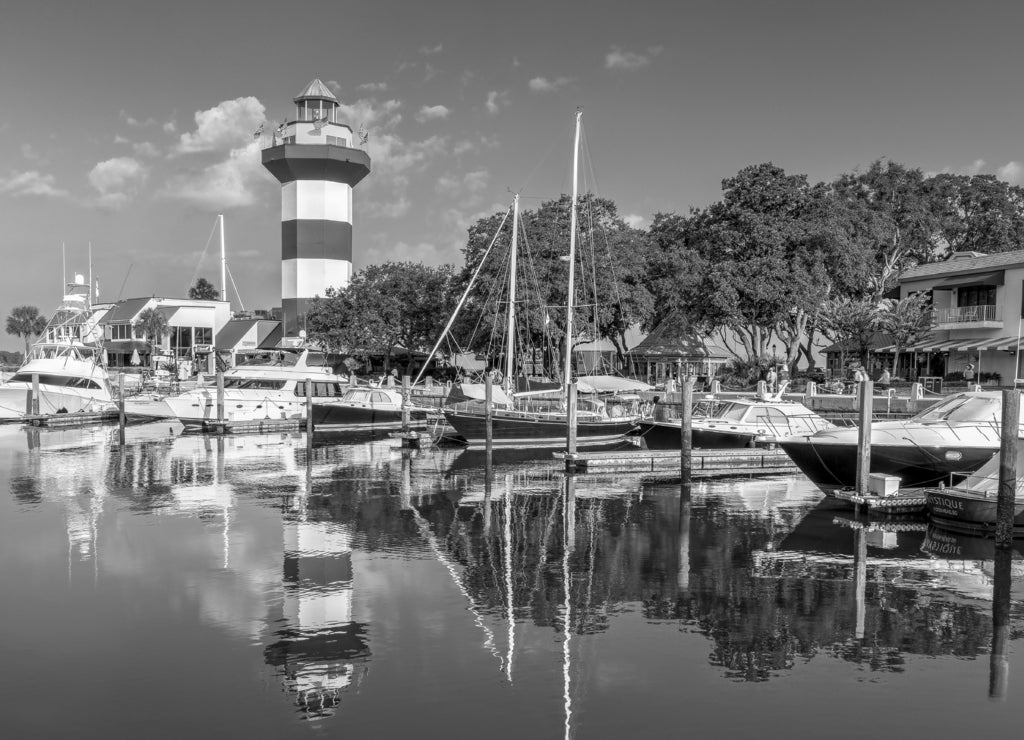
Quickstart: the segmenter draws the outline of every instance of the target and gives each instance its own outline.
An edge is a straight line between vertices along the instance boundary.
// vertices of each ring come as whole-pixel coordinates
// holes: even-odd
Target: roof
[[[936,276],[948,276],[983,271],[988,271],[1009,266],[1024,265],[1024,250],[1014,251],[988,255],[968,256],[978,253],[959,253],[963,256],[955,256],[943,261],[917,265],[906,270],[900,275],[900,281],[905,282],[924,279]]]
[[[244,336],[256,327],[256,348],[275,347],[280,336],[280,328],[281,322],[275,320],[257,319],[234,319],[227,322],[216,336],[214,343],[217,349],[227,350],[235,349]]]
[[[115,304],[106,314],[103,318],[103,323],[133,322],[141,311],[148,305],[152,298],[138,298],[134,299],[126,299]]]
[[[728,356],[725,350],[701,336],[674,311],[655,327],[645,339],[629,350],[630,354],[641,356],[666,356],[676,359],[698,358],[703,360],[711,358],[725,360]]]
[[[851,352],[859,351],[860,347],[856,340],[845,340],[829,345],[820,351],[825,354],[844,352],[848,353]],[[882,332],[875,332],[869,341],[868,346],[868,350],[877,351],[890,346],[894,343],[893,339],[888,333]]]
[[[294,98],[294,102],[298,103],[303,100],[309,99],[326,100],[332,101],[338,103],[336,96],[330,90],[319,78],[316,78],[308,84],[300,95]]]

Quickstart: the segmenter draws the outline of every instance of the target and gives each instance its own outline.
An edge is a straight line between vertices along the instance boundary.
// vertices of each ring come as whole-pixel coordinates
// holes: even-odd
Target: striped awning
[[[920,342],[909,348],[910,351],[921,352],[928,352],[932,353],[948,351],[955,348],[964,342],[964,339],[950,340],[946,339],[940,340],[931,339]]]
[[[1016,349],[1018,341],[1016,337],[997,337],[993,338],[968,340],[962,340],[957,349],[963,351],[978,351]]]

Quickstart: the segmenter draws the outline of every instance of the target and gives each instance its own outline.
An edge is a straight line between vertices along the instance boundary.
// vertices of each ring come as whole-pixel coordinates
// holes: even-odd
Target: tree
[[[340,290],[329,289],[324,297],[316,297],[310,303],[306,317],[307,332],[310,339],[321,344],[329,352],[345,351],[360,354],[380,354],[385,356],[385,369],[389,368],[395,348],[402,347],[409,352],[408,372],[412,370],[412,352],[428,350],[440,334],[454,307],[454,269],[450,266],[432,267],[420,264],[391,262],[368,267],[356,274],[348,287]]]
[[[38,308],[33,306],[20,306],[12,309],[7,318],[6,333],[23,338],[25,343],[25,356],[27,359],[31,337],[40,335],[45,329],[47,324],[47,319],[39,313]]]
[[[877,304],[866,298],[856,299],[844,296],[826,300],[819,309],[817,319],[818,325],[828,338],[839,344],[840,354],[840,368],[845,367],[847,350],[853,347],[862,365],[866,365],[873,336],[880,326],[881,311]]]
[[[926,293],[917,293],[897,301],[887,301],[882,304],[879,320],[879,325],[882,330],[889,334],[893,341],[894,347],[893,376],[896,375],[900,353],[928,332],[933,324],[933,314],[930,301]]]
[[[167,317],[161,312],[154,308],[148,308],[140,313],[133,325],[136,336],[148,341],[154,349],[162,343],[163,337],[168,333],[168,324]]]
[[[195,300],[218,300],[220,293],[215,286],[203,277],[199,277],[194,285],[189,288],[188,293],[188,298]]]
[[[948,252],[969,251],[996,253],[1019,249],[1024,241],[1024,190],[989,175],[966,176],[942,173],[925,181],[925,192],[932,201],[939,218],[939,236]]]

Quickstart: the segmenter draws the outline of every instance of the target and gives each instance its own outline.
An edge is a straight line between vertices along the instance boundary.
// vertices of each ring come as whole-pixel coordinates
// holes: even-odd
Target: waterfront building
[[[1024,282],[1024,249],[1011,252],[988,255],[977,252],[957,252],[947,261],[917,265],[906,270],[900,277],[899,288],[901,299],[922,292],[929,294],[933,310],[934,327],[927,335],[905,350],[907,359],[901,360],[897,375],[914,379],[927,377],[970,380],[974,382],[1009,385],[1022,376],[1020,367],[1019,332]],[[891,346],[878,348],[880,352],[894,350]]]
[[[365,135],[357,138],[350,126],[340,120],[339,101],[320,79],[313,79],[295,100],[294,116],[275,131],[270,146],[262,151],[262,163],[281,183],[282,306],[286,335],[294,337],[303,326],[305,312],[311,298],[324,295],[329,287],[342,288],[349,284],[352,274],[353,189],[370,171],[370,158],[364,149]]]

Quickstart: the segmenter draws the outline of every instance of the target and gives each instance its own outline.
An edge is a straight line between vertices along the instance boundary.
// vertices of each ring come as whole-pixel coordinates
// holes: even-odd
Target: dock
[[[215,434],[229,434],[262,433],[285,431],[297,431],[304,430],[306,423],[304,419],[273,419],[269,419],[240,421],[220,420],[203,421],[203,432]]]
[[[652,474],[643,477],[663,479],[679,478],[681,465],[680,452],[671,450],[643,451],[622,450],[609,452],[580,452],[571,456],[563,452],[555,453],[555,458],[563,461],[568,469],[572,467],[576,473],[630,473]],[[697,478],[737,476],[774,475],[800,471],[782,449],[757,448],[752,449],[723,449],[713,450],[695,449],[692,453],[692,477]]]
[[[871,494],[863,496],[852,490],[841,490],[831,493],[834,498],[853,504],[856,510],[866,511],[869,515],[886,516],[897,516],[924,514],[926,501],[924,489],[901,489],[894,495],[882,496]]]
[[[97,412],[86,412],[32,415],[26,415],[19,420],[27,425],[40,427],[59,428],[82,426],[92,424],[109,422],[118,420],[118,413],[116,409]]]

